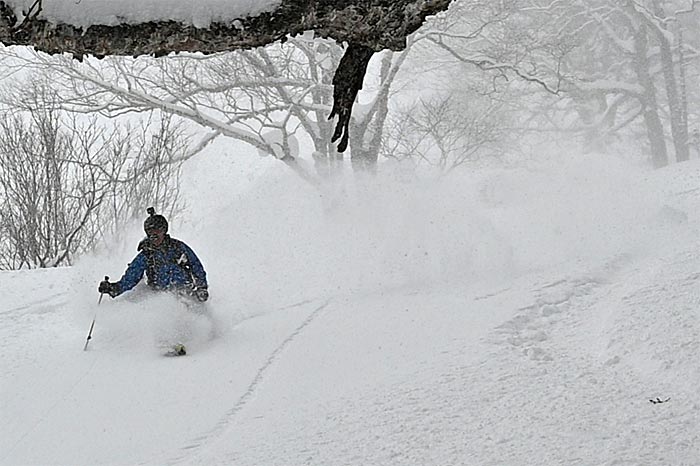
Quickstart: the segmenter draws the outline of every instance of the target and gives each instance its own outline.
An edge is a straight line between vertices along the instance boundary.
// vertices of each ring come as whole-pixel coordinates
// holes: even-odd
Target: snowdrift
[[[215,159],[190,169],[190,219],[171,223],[171,234],[193,246],[209,272],[212,294],[208,316],[190,316],[173,297],[132,294],[97,305],[96,285],[105,273],[116,278],[133,256],[141,233],[138,224],[98,255],[67,269],[0,273],[1,385],[0,464],[418,464],[695,464],[700,458],[697,394],[698,276],[700,261],[697,236],[700,165],[691,163],[652,172],[606,156],[559,157],[533,161],[525,168],[494,167],[433,182],[410,184],[381,174],[375,183],[354,183],[321,194],[266,161]],[[192,350],[185,358],[161,358],[157,342],[185,325]],[[97,321],[89,352],[82,351],[89,324],[97,310]]]

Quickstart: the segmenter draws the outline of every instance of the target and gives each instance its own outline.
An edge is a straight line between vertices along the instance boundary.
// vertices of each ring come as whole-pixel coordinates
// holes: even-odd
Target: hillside
[[[131,258],[141,234],[139,225],[72,268],[0,273],[0,464],[116,465],[129,464],[344,465],[697,464],[700,458],[698,385],[700,243],[699,238],[700,164],[693,162],[651,172],[620,159],[591,155],[535,159],[522,168],[489,167],[434,183],[411,184],[381,177],[377,183],[321,196],[269,162],[209,160],[188,174],[189,218],[173,223],[172,234],[197,250],[209,273],[212,295],[208,316],[191,316],[174,298],[137,292],[98,304],[97,283],[105,273],[116,278]],[[158,343],[183,325],[190,329],[188,357],[163,358]],[[97,324],[88,352],[82,348],[95,311]]]

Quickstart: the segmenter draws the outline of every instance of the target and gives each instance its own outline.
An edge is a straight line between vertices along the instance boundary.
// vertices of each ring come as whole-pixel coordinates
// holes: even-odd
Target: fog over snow
[[[212,22],[224,23],[273,11],[281,4],[281,0],[120,0],[41,0],[42,9],[38,17],[56,23],[63,23],[81,27],[87,27],[93,25],[109,25],[145,23],[151,21],[166,21],[170,20],[206,29]],[[6,0],[5,2],[14,12],[20,21],[31,11],[36,0]]]
[[[538,154],[516,165],[498,161],[457,171],[445,179],[410,183],[387,168],[373,180],[347,179],[344,186],[318,193],[278,162],[258,157],[243,146],[216,145],[187,166],[183,191],[189,204],[187,215],[171,221],[171,234],[193,246],[209,272],[211,316],[192,316],[174,298],[134,292],[98,304],[97,284],[106,273],[116,280],[134,254],[142,233],[139,223],[72,268],[0,273],[0,414],[0,464],[115,465],[137,464],[248,465],[696,464],[700,458],[698,386],[700,244],[698,240],[700,164],[692,162],[654,171],[632,162],[638,154],[616,157],[562,149]],[[187,327],[189,354],[182,358],[163,358],[158,343]],[[93,316],[97,321],[89,352],[82,349]]]

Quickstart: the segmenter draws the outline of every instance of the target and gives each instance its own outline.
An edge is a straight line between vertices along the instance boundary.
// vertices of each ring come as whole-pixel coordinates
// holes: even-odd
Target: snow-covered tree
[[[46,79],[33,76],[18,93],[17,89],[6,92],[3,98],[5,108],[0,114],[0,243],[0,269],[51,267],[71,264],[75,256],[86,251],[123,228],[125,223],[137,216],[141,217],[147,206],[156,205],[161,212],[171,213],[180,207],[178,184],[179,168],[177,161],[186,146],[186,141],[176,123],[169,119],[126,126],[108,125],[93,115],[88,118],[67,114],[60,109],[61,101]]]
[[[700,17],[696,1],[673,0],[669,1],[647,0],[617,2],[609,0],[582,1],[557,2],[544,6],[535,1],[526,11],[528,15],[544,15],[550,20],[542,26],[543,33],[558,37],[574,46],[563,57],[561,68],[563,73],[562,100],[548,112],[543,112],[550,122],[557,122],[559,127],[574,128],[588,135],[589,142],[615,133],[624,128],[640,129],[648,142],[647,147],[653,164],[658,167],[667,164],[669,160],[668,140],[672,144],[675,161],[688,160],[688,108],[687,73],[697,73],[700,41],[688,29],[688,24],[697,25]]]
[[[348,144],[348,128],[353,103],[362,84],[367,65],[374,52],[385,49],[400,50],[405,47],[405,38],[420,27],[426,17],[445,10],[452,0],[379,0],[369,1],[351,0],[340,2],[333,0],[268,0],[256,2],[240,1],[202,0],[193,5],[187,0],[174,0],[166,3],[144,0],[135,3],[97,0],[88,9],[82,4],[66,0],[5,0],[0,2],[0,41],[6,45],[30,45],[52,54],[68,52],[78,59],[91,55],[98,57],[110,55],[166,55],[172,52],[201,52],[207,54],[261,46],[294,37],[307,31],[314,31],[317,36],[330,38],[349,44],[333,78],[334,97],[331,115],[339,117],[332,139],[340,141],[338,148],[342,152]]]

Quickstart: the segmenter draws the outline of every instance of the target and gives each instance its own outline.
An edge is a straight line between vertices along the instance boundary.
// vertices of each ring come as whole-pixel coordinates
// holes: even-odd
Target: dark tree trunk
[[[687,126],[684,122],[683,109],[679,95],[676,76],[674,70],[675,69],[671,44],[667,36],[669,32],[664,26],[658,26],[655,28],[660,46],[660,56],[669,108],[671,130],[674,146],[677,161],[687,161],[689,158],[688,135],[688,130]],[[654,3],[655,13],[659,19],[665,19],[665,14],[663,9],[656,0]]]
[[[353,170],[375,173],[383,136],[384,125],[388,112],[388,104],[390,84],[387,80],[393,80],[391,73],[392,58],[390,54],[383,57],[380,74],[380,90],[369,113],[358,119],[353,118],[350,126],[352,130],[350,139],[351,157]]]
[[[643,114],[650,146],[652,161],[653,165],[657,168],[668,165],[668,157],[662,124],[659,115],[655,87],[649,71],[649,65],[648,54],[649,50],[648,43],[648,36],[646,26],[641,23],[634,35],[635,43],[635,54],[634,65],[639,83],[643,89],[643,94],[641,98],[641,103],[644,107],[644,112]]]

